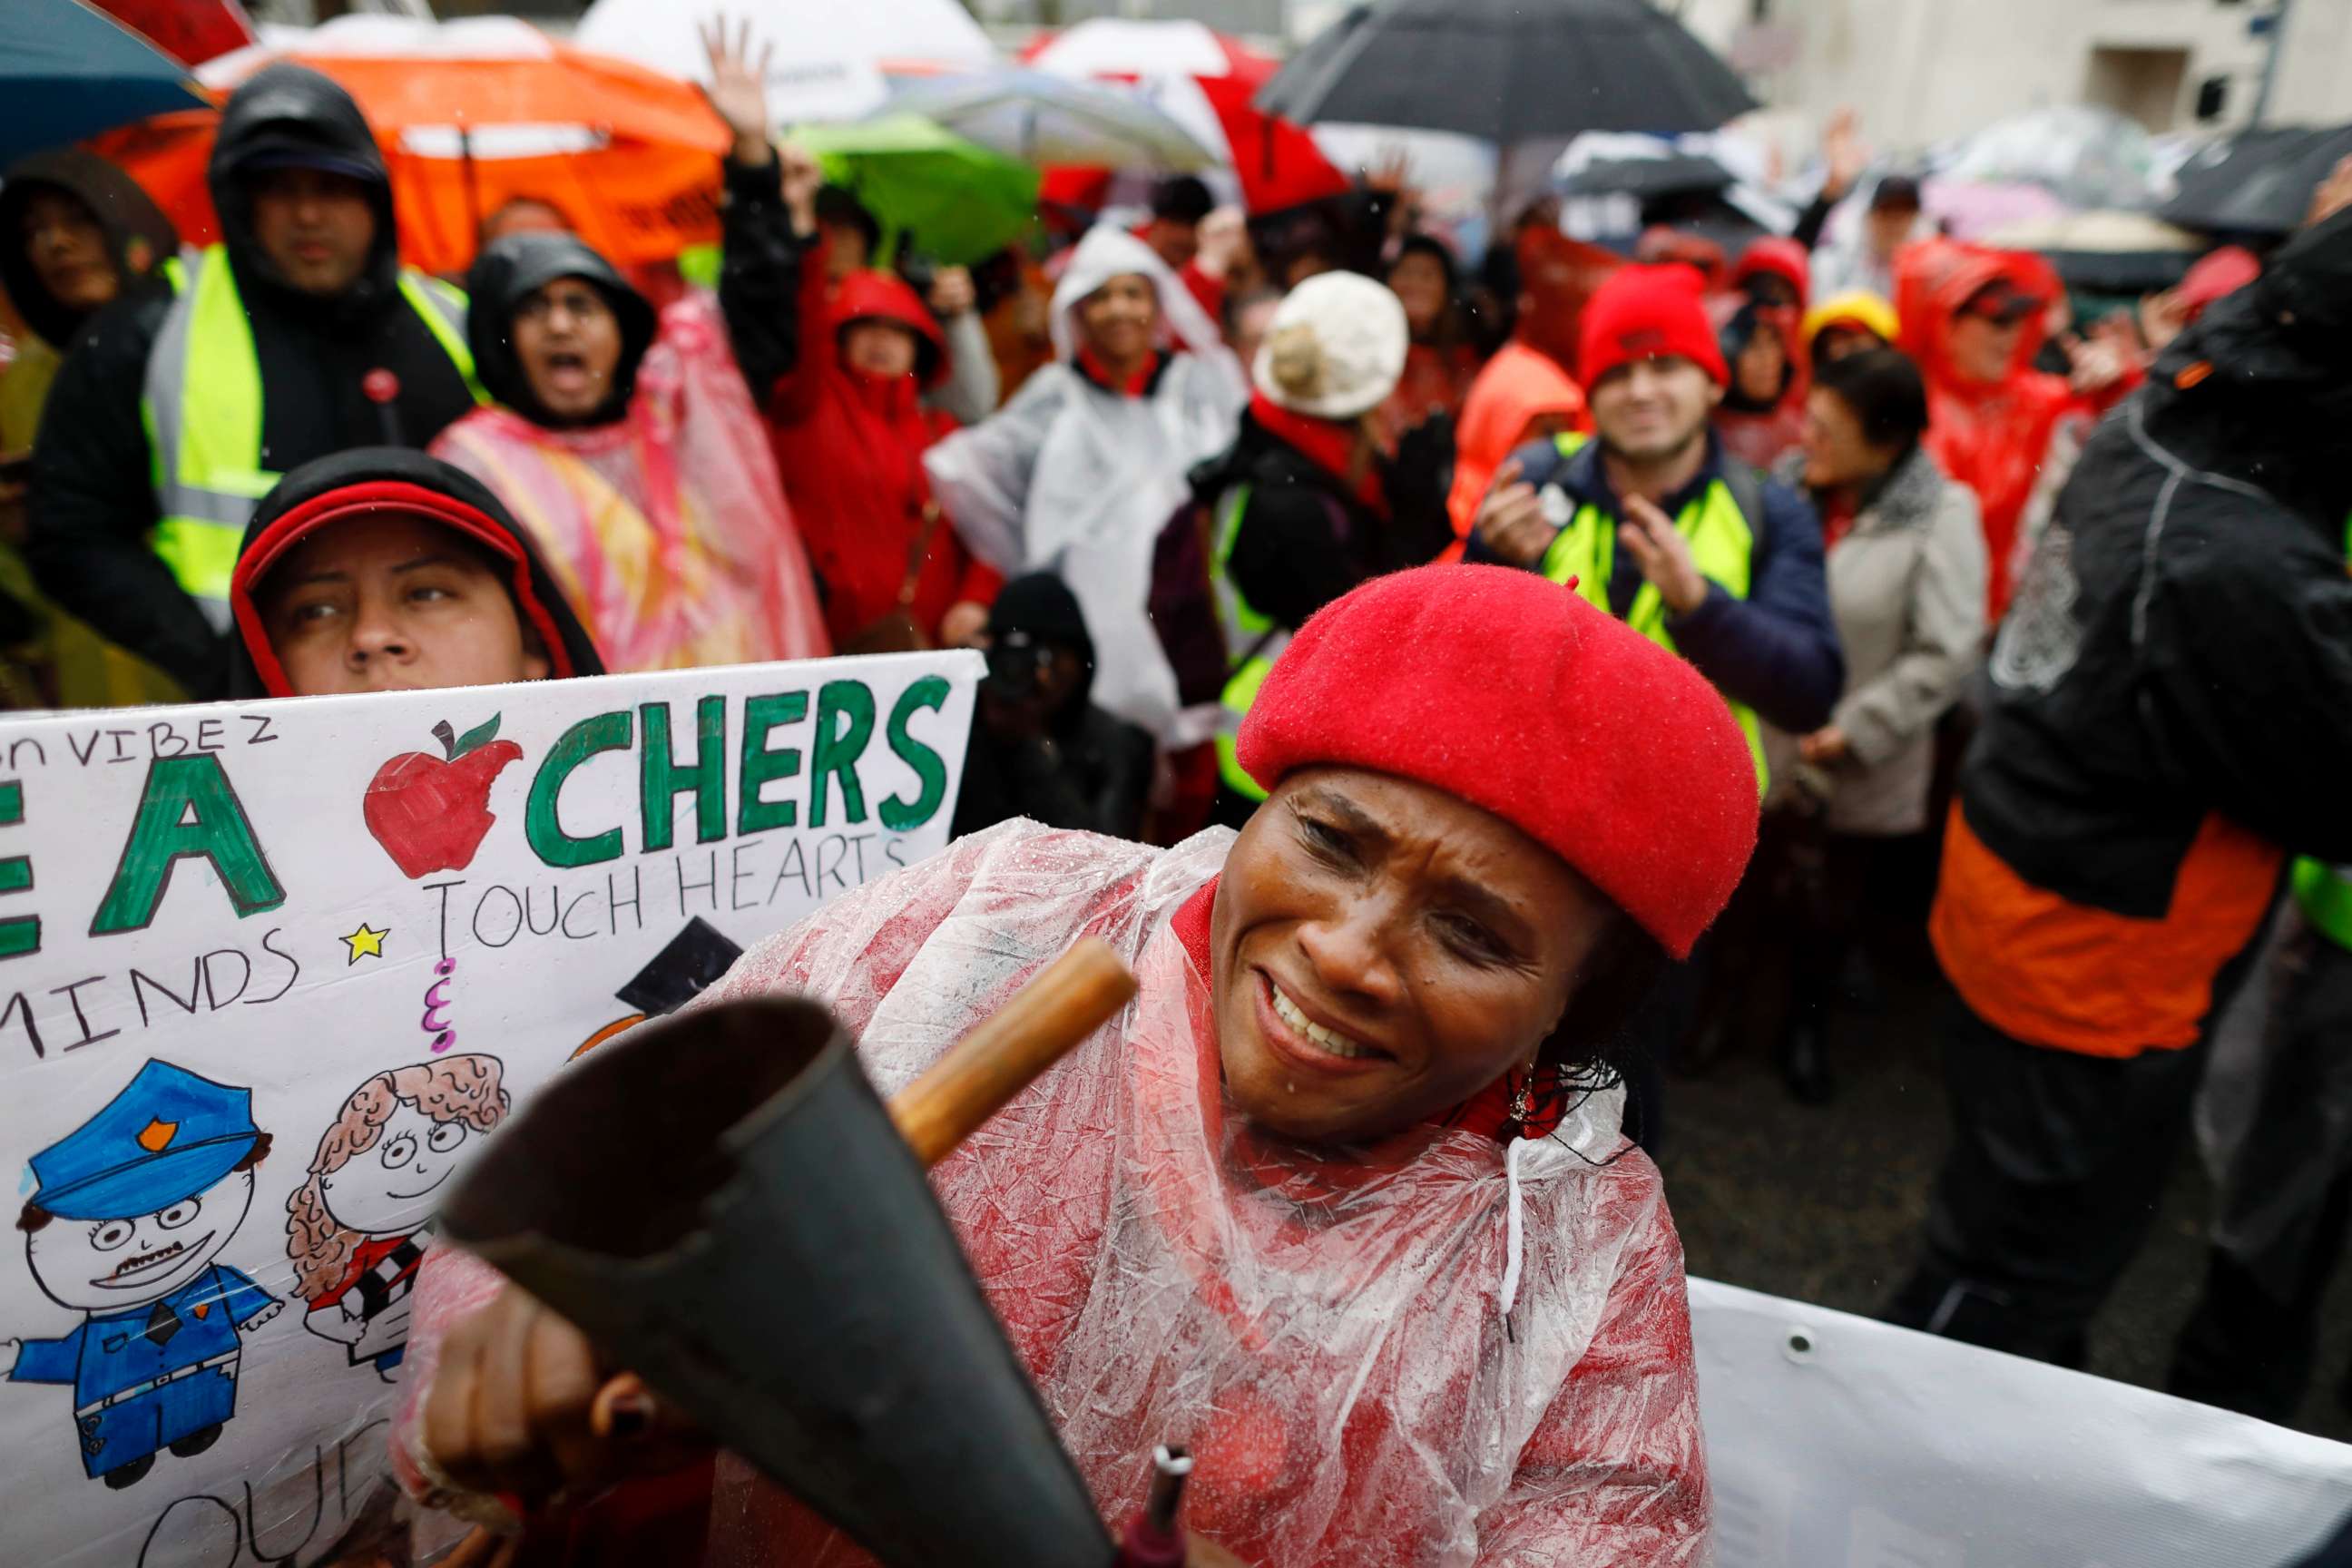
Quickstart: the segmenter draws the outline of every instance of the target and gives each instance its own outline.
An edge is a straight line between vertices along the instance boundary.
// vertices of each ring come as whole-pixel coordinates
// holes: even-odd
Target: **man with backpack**
[[[1315,612],[1371,577],[1433,560],[1454,538],[1444,504],[1452,431],[1442,416],[1406,434],[1393,459],[1381,451],[1375,417],[1402,373],[1410,336],[1403,308],[1387,286],[1358,274],[1334,271],[1304,281],[1278,307],[1253,368],[1254,394],[1234,447],[1192,473],[1193,504],[1163,531],[1155,578],[1154,616],[1188,705],[1213,696],[1219,707],[1215,821],[1239,827],[1265,795],[1234,759],[1234,736],[1291,634]],[[1222,637],[1184,655],[1176,627],[1203,617],[1168,611],[1165,585],[1171,580],[1200,583],[1203,566]],[[1192,556],[1196,534],[1206,534],[1202,561],[1188,574],[1165,570],[1171,550]]]
[[[1597,435],[1567,434],[1521,447],[1504,467],[1482,506],[1467,557],[1531,569],[1563,583],[1695,664],[1721,690],[1748,734],[1762,775],[1759,718],[1790,733],[1809,734],[1826,723],[1843,686],[1843,661],[1830,613],[1820,521],[1802,497],[1727,457],[1709,426],[1728,376],[1693,273],[1677,267],[1632,267],[1615,274],[1596,291],[1584,318],[1580,365]]]
[[[1727,455],[1710,425],[1729,377],[1693,270],[1680,266],[1634,266],[1615,273],[1596,290],[1583,318],[1580,369],[1597,434],[1567,433],[1521,447],[1503,467],[1481,507],[1465,557],[1541,572],[1691,662],[1724,696],[1749,742],[1761,788],[1766,777],[1760,723],[1807,735],[1826,724],[1843,687],[1844,665],[1829,605],[1821,526],[1810,502]],[[1705,947],[1658,990],[1629,1027],[1640,1045],[1631,1068],[1637,1140],[1654,1155],[1661,1144],[1663,1087],[1658,1062],[1686,1029],[1705,984]]]

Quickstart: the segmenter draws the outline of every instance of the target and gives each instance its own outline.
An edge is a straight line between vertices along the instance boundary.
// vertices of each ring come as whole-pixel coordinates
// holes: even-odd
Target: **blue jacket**
[[[1824,726],[1843,691],[1845,669],[1830,608],[1820,522],[1811,504],[1787,487],[1759,476],[1762,516],[1747,519],[1754,538],[1749,594],[1743,601],[1711,583],[1706,601],[1687,616],[1668,616],[1665,625],[1675,648],[1725,694],[1783,731],[1802,735]],[[1550,439],[1525,445],[1510,455],[1538,490],[1557,483],[1574,507],[1591,502],[1611,519],[1622,516],[1619,500],[1608,483],[1598,440],[1564,458]],[[1664,499],[1661,510],[1673,518],[1722,475],[1729,459],[1711,433],[1706,461],[1690,484]],[[1622,547],[1613,555],[1608,601],[1618,616],[1626,615],[1643,582],[1638,563]],[[1465,556],[1467,561],[1500,563],[1474,531]]]

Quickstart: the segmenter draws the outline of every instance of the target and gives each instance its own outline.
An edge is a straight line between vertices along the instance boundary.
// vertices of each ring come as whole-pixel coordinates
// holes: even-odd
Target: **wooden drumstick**
[[[927,1169],[940,1161],[1029,1083],[1118,1012],[1137,994],[1137,980],[1101,938],[1087,938],[1046,967],[888,1103],[891,1120]]]

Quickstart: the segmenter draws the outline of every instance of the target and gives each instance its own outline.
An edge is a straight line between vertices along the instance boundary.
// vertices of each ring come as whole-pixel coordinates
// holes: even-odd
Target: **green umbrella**
[[[965,140],[917,115],[898,112],[857,122],[805,126],[793,132],[793,140],[816,154],[829,182],[853,193],[884,228],[883,257],[891,255],[906,235],[927,258],[948,265],[968,265],[982,260],[1020,237],[1035,212],[1040,176],[1035,169]]]

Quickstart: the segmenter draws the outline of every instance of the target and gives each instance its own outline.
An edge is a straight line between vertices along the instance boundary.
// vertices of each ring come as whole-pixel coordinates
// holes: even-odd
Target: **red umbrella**
[[[1346,192],[1353,184],[1323,153],[1305,128],[1255,108],[1251,101],[1255,89],[1235,77],[1201,79],[1196,86],[1214,111],[1230,150],[1230,163],[1243,188],[1244,206],[1253,214],[1274,211]]]
[[[551,204],[588,243],[622,268],[670,259],[682,247],[716,238],[719,161],[730,136],[698,89],[642,67],[570,47],[510,17],[486,17],[446,24],[371,15],[341,17],[280,48],[256,48],[209,64],[198,78],[206,88],[225,93],[279,58],[309,66],[341,84],[360,105],[383,150],[391,174],[404,257],[425,270],[455,274],[472,261],[480,220],[516,196]],[[205,177],[215,116],[198,110],[131,126],[94,142],[92,149],[121,164],[174,219],[184,237],[200,244],[215,228]]]
[[[252,24],[237,0],[91,0],[96,6],[142,35],[165,53],[191,68],[257,41]]]

